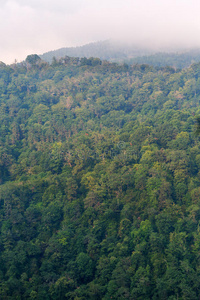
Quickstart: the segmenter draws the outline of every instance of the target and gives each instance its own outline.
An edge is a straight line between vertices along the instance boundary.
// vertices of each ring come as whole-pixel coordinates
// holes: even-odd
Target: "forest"
[[[200,50],[198,49],[190,49],[192,50],[183,51],[169,52],[161,52],[154,54],[149,54],[144,56],[144,55],[132,58],[126,59],[124,61],[129,64],[147,64],[152,65],[155,67],[161,67],[170,66],[181,69],[188,67],[193,63],[198,63],[200,60]]]
[[[151,65],[155,67],[162,67],[169,66],[181,69],[189,67],[192,64],[200,62],[200,48],[172,48],[161,49],[157,48],[153,49],[149,48],[149,46],[144,47],[136,45],[129,43],[121,43],[111,40],[107,40],[84,45],[79,47],[63,48],[47,52],[39,56],[41,59],[49,63],[51,63],[54,56],[58,60],[65,56],[74,57],[84,58],[97,57],[102,60],[106,60],[111,62],[124,63],[129,65],[138,64],[146,64]]]
[[[24,62],[10,65],[0,64],[0,299],[5,300],[41,299],[46,300],[68,299],[73,300],[104,300],[115,299],[148,300],[195,300],[200,298],[200,137],[196,132],[196,121],[200,114],[200,62],[181,70],[170,67],[155,67],[145,64],[117,64],[95,58],[86,58],[66,57],[59,59],[54,58],[51,63],[44,62],[38,55],[29,55]]]
[[[96,42],[90,43],[82,46],[62,48],[44,53],[40,55],[41,59],[51,64],[53,57],[59,59],[66,56],[73,57],[85,58],[96,57],[100,58],[102,60],[107,60],[113,62],[120,62],[125,60],[125,59],[141,57],[141,56],[154,54],[156,51],[143,46],[138,45],[125,42],[119,42],[112,40],[107,40]]]

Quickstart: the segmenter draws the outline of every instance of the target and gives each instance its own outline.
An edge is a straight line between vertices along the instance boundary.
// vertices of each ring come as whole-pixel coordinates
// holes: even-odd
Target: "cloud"
[[[157,0],[77,0],[67,0],[2,0],[0,10],[0,34],[1,38],[0,51],[0,60],[11,64],[15,58],[19,60],[25,59],[26,55],[33,53],[40,54],[44,52],[62,47],[85,44],[84,43],[112,38],[118,40],[130,41],[137,44],[143,44],[153,47],[165,47],[170,45],[174,45],[183,47],[200,46],[200,21],[199,17],[200,3],[195,0]]]
[[[49,11],[69,13],[76,13],[80,8],[85,6],[86,1],[78,0],[68,1],[70,0],[57,0],[59,1],[51,0],[5,0],[1,0],[1,2],[5,5],[12,5],[12,4],[16,5],[16,4],[21,7],[28,7],[34,9],[38,11],[44,11],[42,10]]]

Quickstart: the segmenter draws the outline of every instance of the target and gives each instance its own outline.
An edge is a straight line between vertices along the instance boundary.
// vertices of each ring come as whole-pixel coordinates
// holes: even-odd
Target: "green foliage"
[[[146,64],[129,66],[115,64],[94,58],[72,58],[54,59],[51,66],[31,54],[24,63],[7,66],[0,63],[0,265],[0,299],[180,299],[199,299],[200,241],[199,227],[200,217],[200,138],[194,132],[200,97],[199,79],[200,73],[200,65],[196,64],[182,71],[171,68],[154,68]]]
[[[39,61],[42,59],[36,54],[31,54],[33,55],[28,55],[26,59],[26,62],[32,65],[34,65]]]

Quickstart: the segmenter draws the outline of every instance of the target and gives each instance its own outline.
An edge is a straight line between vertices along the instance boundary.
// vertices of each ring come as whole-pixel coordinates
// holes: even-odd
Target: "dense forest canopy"
[[[195,135],[195,121],[200,112],[200,63],[183,70],[176,70],[171,67],[155,68],[145,64],[129,66],[125,64],[120,65],[94,58],[75,58],[65,57],[59,60],[55,59],[49,64],[35,55],[27,57],[25,62],[9,66],[0,63],[0,259],[0,299],[105,299],[200,299],[200,143],[199,136]]]

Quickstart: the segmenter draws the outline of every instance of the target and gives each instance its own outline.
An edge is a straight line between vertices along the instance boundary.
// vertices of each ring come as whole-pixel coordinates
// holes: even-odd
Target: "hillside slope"
[[[122,61],[126,59],[135,57],[154,53],[155,51],[134,45],[125,45],[108,40],[107,41],[103,41],[91,43],[82,46],[76,47],[67,47],[48,52],[41,55],[40,56],[42,59],[50,63],[51,63],[54,56],[58,59],[64,57],[64,56],[77,57],[83,58],[84,57],[88,58],[93,57],[97,57],[103,60],[116,61]]]
[[[41,60],[36,56],[29,56],[24,63],[10,66],[0,65],[0,265],[0,299],[7,299],[130,299],[200,299],[200,262],[199,258],[200,244],[199,222],[200,216],[200,139],[195,134],[195,116],[199,115],[200,89],[200,64],[196,64],[185,70],[178,71],[170,67],[156,69],[147,65],[119,65],[95,59],[66,58],[54,61],[51,65]]]
[[[147,64],[152,65],[155,67],[160,67],[171,66],[182,69],[188,67],[192,64],[200,62],[200,49],[165,49],[165,51],[162,49],[151,49],[147,47],[143,47],[129,44],[122,44],[107,40],[109,41],[104,41],[93,43],[78,47],[64,48],[59,49],[42,54],[40,57],[47,62],[51,63],[53,58],[59,59],[66,56],[73,57],[87,58],[94,57],[100,58],[102,60],[107,60],[113,62],[125,62],[130,65],[135,64]]]

